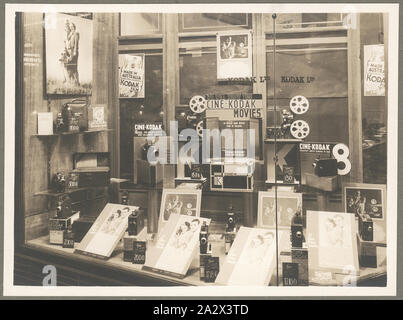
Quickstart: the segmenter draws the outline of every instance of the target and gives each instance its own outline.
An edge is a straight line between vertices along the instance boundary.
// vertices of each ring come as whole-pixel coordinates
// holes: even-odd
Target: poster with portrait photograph
[[[230,78],[241,78],[252,77],[252,41],[251,32],[247,31],[247,32],[221,32],[217,34],[217,80],[227,80]]]
[[[335,273],[346,274],[353,274],[358,275],[359,269],[357,246],[357,240],[356,236],[357,232],[354,215],[340,212],[314,211],[307,210],[307,225],[306,236],[308,244],[309,267],[310,278],[314,279],[327,272],[329,278],[333,278]]]
[[[272,229],[250,228],[241,226],[239,230],[221,269],[217,277],[215,283],[223,285],[238,285],[261,286],[267,286],[271,280],[276,261],[276,230]],[[278,231],[279,247],[286,238],[285,231]]]
[[[202,218],[189,215],[175,214],[171,214],[166,224],[162,230],[158,232],[157,238],[154,245],[147,249],[147,257],[143,269],[165,274],[180,278],[185,277],[193,258],[198,251],[200,229],[203,223],[210,224],[211,219]]]
[[[45,13],[44,19],[45,35],[46,59],[46,94],[75,95],[87,95],[91,94],[92,88],[92,78],[93,66],[92,62],[93,52],[93,34],[92,19],[79,16],[59,13]]]
[[[116,246],[123,236],[128,226],[128,216],[134,211],[138,210],[140,207],[108,203],[102,211],[75,251],[75,252],[106,259],[109,258]]]
[[[357,218],[359,214],[366,214],[370,216],[373,221],[374,235],[374,242],[386,243],[386,217],[387,213],[386,206],[386,185],[378,184],[348,183],[342,185],[342,191],[343,207],[345,212],[354,214]]]
[[[119,54],[119,98],[144,98],[145,94],[145,54]]]
[[[171,214],[179,214],[189,216],[198,217],[200,216],[201,198],[202,192],[201,190],[169,189],[163,189],[160,211],[159,222],[158,230],[160,231],[168,220]]]
[[[291,220],[297,211],[301,212],[302,208],[302,193],[286,192],[277,192],[277,214],[278,228],[287,229],[291,228]],[[259,192],[258,201],[258,213],[257,228],[276,228],[276,196],[274,191],[269,191],[267,192]]]

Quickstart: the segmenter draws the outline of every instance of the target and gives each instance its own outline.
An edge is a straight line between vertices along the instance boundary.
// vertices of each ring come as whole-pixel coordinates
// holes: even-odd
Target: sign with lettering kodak
[[[209,117],[216,117],[228,119],[230,118],[235,119],[242,119],[261,118],[263,105],[262,96],[259,94],[247,94],[238,96],[234,95],[227,95],[219,96],[215,95],[209,96],[205,96],[206,116]]]
[[[333,147],[338,143],[325,143],[319,142],[321,143],[317,143],[311,142],[313,143],[301,143],[299,144],[300,152],[305,153],[312,153],[331,154]]]
[[[385,82],[384,59],[384,45],[368,45],[364,47],[364,96],[385,96]]]

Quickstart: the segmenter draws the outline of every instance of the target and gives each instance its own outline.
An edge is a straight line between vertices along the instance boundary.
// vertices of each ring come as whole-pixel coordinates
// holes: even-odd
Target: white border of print
[[[387,3],[381,4],[300,4],[234,4],[227,3],[202,5],[190,4],[171,4],[167,5],[143,4],[135,5],[113,4],[109,5],[79,4],[67,5],[51,4],[5,4],[5,80],[5,107],[5,149],[4,154],[5,158],[4,183],[5,187],[4,194],[4,268],[3,294],[7,296],[116,296],[155,297],[168,296],[175,297],[202,296],[221,296],[225,297],[244,296],[321,296],[396,296],[397,263],[396,259],[397,229],[397,191],[398,153],[394,151],[398,149],[398,109],[398,59],[399,33],[397,32],[399,24],[399,5]],[[15,153],[15,12],[61,12],[65,11],[78,12],[173,12],[189,13],[194,12],[227,12],[229,8],[233,12],[285,13],[302,11],[309,12],[381,12],[389,14],[388,87],[388,174],[387,181],[388,197],[387,201],[388,213],[387,229],[389,230],[387,237],[388,248],[387,283],[386,287],[236,287],[229,286],[181,287],[56,287],[13,286],[14,257],[14,177]]]

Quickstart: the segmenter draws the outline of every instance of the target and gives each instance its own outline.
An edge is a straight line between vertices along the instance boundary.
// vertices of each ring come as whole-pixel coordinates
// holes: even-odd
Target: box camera
[[[293,217],[291,223],[291,231],[290,235],[291,239],[291,244],[293,248],[302,248],[303,240],[303,223],[301,214],[298,210]]]
[[[207,222],[204,222],[201,228],[199,239],[200,241],[200,254],[206,254],[208,250],[208,227],[206,223]]]
[[[135,236],[139,234],[144,227],[144,218],[143,213],[141,209],[137,210],[135,210],[129,215],[128,220],[128,232],[129,236]]]
[[[337,161],[338,160],[329,158],[330,159],[319,159],[319,158],[314,160],[316,161],[312,164],[314,168],[314,173],[319,177],[323,177],[336,176],[337,174]]]
[[[362,240],[367,241],[373,241],[373,223],[372,218],[367,214],[363,213],[358,215],[358,227],[360,236]]]
[[[226,232],[232,232],[234,231],[236,226],[235,215],[231,206],[229,209],[229,212],[227,214],[227,219]]]

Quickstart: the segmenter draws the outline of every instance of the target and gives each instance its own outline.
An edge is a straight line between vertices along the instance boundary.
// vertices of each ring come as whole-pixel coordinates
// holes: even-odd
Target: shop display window
[[[388,13],[352,13],[353,17],[340,13],[126,13],[94,13],[87,17],[64,14],[56,14],[57,28],[65,28],[66,38],[51,46],[48,40],[51,16],[26,12],[17,14],[16,44],[17,60],[17,123],[24,129],[19,137],[20,148],[16,161],[25,168],[16,175],[18,211],[15,215],[18,245],[25,252],[48,254],[83,263],[94,263],[103,270],[100,279],[109,273],[120,280],[129,274],[134,274],[128,284],[147,286],[172,285],[217,286],[250,285],[264,287],[293,286],[350,286],[387,287],[387,248],[395,245],[388,242],[387,219],[395,215],[386,209],[389,187],[387,179],[388,95],[385,72],[388,65],[385,28]],[[76,55],[75,70],[65,61],[74,50],[74,39],[92,43],[91,59]],[[62,93],[44,81],[54,63],[60,65]],[[77,75],[87,63],[91,66],[91,85],[80,85]],[[82,38],[75,35],[71,22],[75,20]],[[182,151],[193,138],[197,147]],[[58,61],[46,65],[46,60],[56,57],[62,51]],[[16,277],[15,285],[25,285],[23,277]],[[178,132],[170,127],[175,120]],[[218,132],[218,139],[207,133]]]

